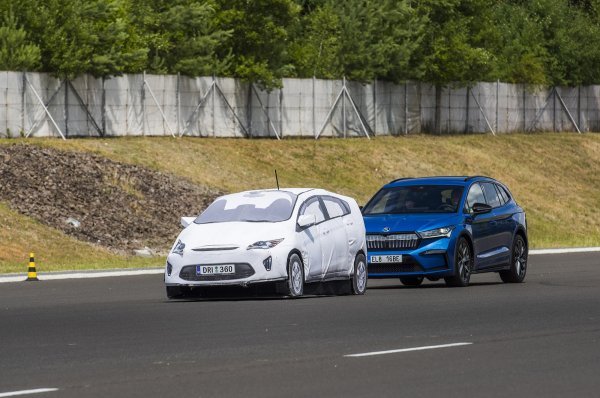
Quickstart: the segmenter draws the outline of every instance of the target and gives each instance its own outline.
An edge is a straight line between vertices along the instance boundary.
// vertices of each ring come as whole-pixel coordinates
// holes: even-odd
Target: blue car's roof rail
[[[472,179],[479,178],[483,178],[492,179],[491,177],[480,175],[476,175],[472,176],[466,177],[464,181],[468,181]]]
[[[387,183],[389,184],[400,181],[409,179],[413,179],[415,177],[404,177],[396,179],[395,179]]]

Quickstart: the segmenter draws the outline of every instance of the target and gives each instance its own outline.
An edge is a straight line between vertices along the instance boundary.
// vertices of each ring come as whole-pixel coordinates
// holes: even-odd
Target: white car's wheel
[[[287,290],[287,295],[291,297],[299,297],[303,295],[304,287],[304,268],[302,262],[300,258],[297,254],[292,254],[288,261],[288,267]]]
[[[355,259],[354,264],[354,274],[351,281],[352,283],[352,293],[355,295],[362,295],[366,292],[367,286],[367,268],[365,256],[362,254],[358,254]]]

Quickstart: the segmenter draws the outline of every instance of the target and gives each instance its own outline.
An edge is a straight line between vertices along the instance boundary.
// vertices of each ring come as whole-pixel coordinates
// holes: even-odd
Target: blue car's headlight
[[[419,231],[418,233],[421,238],[425,239],[429,238],[450,237],[451,233],[454,228],[454,226],[450,226],[446,227],[440,228],[424,231]]]
[[[264,241],[258,241],[252,244],[247,247],[247,250],[256,249],[269,249],[274,247],[282,241],[284,240],[282,237],[281,239],[277,239]]]
[[[183,251],[186,245],[180,240],[178,240],[172,251],[172,253],[176,254],[183,255]]]

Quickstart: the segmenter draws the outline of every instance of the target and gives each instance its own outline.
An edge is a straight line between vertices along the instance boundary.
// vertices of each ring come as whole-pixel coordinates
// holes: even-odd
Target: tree
[[[281,87],[281,77],[294,75],[293,66],[289,52],[289,47],[291,39],[290,34],[299,22],[300,7],[291,0],[219,0],[220,10],[218,14],[219,25],[221,29],[232,32],[230,37],[219,50],[218,54],[221,60],[231,53],[231,63],[228,69],[229,74],[250,82],[254,82],[265,88]]]
[[[41,52],[38,46],[32,43],[27,40],[27,33],[22,27],[18,26],[17,20],[11,9],[5,12],[2,26],[0,26],[0,70],[26,70],[30,71],[35,70],[41,65]]]
[[[141,70],[146,60],[147,49],[129,22],[130,8],[129,0],[37,0],[38,2],[29,18],[29,26],[42,50],[42,60],[44,69],[64,78],[71,79],[83,73],[89,73],[97,77],[104,76],[119,75],[126,71],[133,72]]]
[[[213,1],[180,0],[172,1],[154,0],[156,1],[137,1],[134,10],[134,21],[149,47],[149,62],[146,70],[157,73],[180,73],[190,76],[196,76],[217,74],[221,75],[227,72],[232,55],[226,53],[221,57],[217,56],[217,49],[221,48],[231,35],[231,31],[220,29],[216,20],[217,6]]]
[[[325,78],[340,78],[344,75],[350,79],[365,82],[380,78],[397,82],[411,77],[410,62],[414,52],[420,44],[423,35],[424,19],[418,16],[406,1],[373,1],[351,0],[342,2],[328,1],[305,17],[307,27],[296,43],[296,48],[294,52],[300,75],[305,76],[314,75]]]
[[[493,69],[494,57],[481,41],[483,27],[490,23],[486,11],[492,6],[492,0],[417,0],[416,5],[419,14],[428,19],[426,33],[413,64],[415,70],[422,70],[422,78],[426,81],[439,85],[458,84],[466,84],[487,79]]]
[[[340,56],[342,47],[340,19],[338,14],[329,3],[317,8],[311,13],[304,16],[301,23],[305,28],[296,32],[295,40],[291,45],[290,52],[295,66],[294,70],[297,76],[304,77],[310,77],[314,76],[325,79],[334,79],[339,78],[344,74]]]

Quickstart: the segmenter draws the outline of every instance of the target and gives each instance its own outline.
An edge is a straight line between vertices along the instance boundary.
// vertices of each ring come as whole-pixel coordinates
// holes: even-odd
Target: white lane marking
[[[10,397],[14,396],[25,395],[41,393],[49,392],[58,391],[58,388],[38,388],[40,389],[23,390],[10,392],[0,393],[0,398],[3,397]]]
[[[164,268],[159,268],[157,269],[122,270],[116,271],[96,271],[80,272],[54,273],[38,273],[37,275],[39,280],[52,280],[73,279],[96,278],[105,277],[128,276],[159,274],[164,273]],[[23,281],[27,278],[27,274],[22,274],[18,275],[6,275],[4,276],[0,275],[0,283],[9,282],[18,282]]]
[[[600,252],[600,247],[583,247],[581,248],[575,248],[553,249],[539,249],[529,250],[529,254],[533,255],[544,254],[556,254],[577,253],[596,252]]]
[[[461,342],[459,343],[454,343],[441,345],[416,347],[410,348],[381,351],[363,353],[344,355],[344,357],[361,357],[381,355],[414,351],[426,350],[452,347],[470,345],[474,343],[468,342]]]

